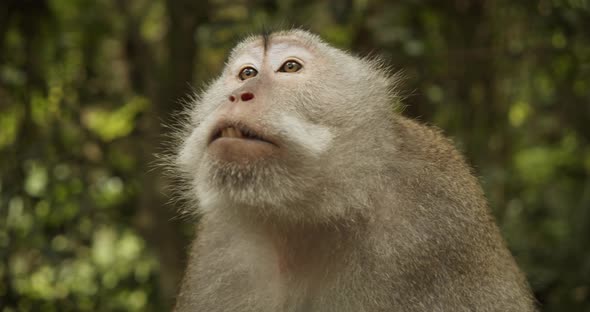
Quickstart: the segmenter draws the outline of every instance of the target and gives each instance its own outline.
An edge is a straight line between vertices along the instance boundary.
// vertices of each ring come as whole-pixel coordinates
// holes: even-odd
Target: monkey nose
[[[245,102],[253,99],[254,98],[254,94],[249,92],[245,92],[240,95],[241,100]]]

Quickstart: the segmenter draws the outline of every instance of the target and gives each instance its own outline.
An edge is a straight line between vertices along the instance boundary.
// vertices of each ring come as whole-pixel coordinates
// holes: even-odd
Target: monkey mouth
[[[276,145],[274,142],[261,135],[255,130],[247,126],[242,124],[230,123],[223,123],[215,129],[212,134],[210,140],[209,144],[219,139],[225,139],[223,138],[232,139],[248,140],[259,141],[265,143]]]
[[[229,162],[234,162],[249,163],[256,160],[271,157],[279,152],[278,147],[274,140],[265,135],[262,135],[260,130],[242,123],[230,122],[220,122],[211,135],[209,139],[209,151],[215,158]]]

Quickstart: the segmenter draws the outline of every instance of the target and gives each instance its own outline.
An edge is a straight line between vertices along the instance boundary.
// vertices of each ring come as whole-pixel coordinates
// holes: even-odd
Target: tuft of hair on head
[[[262,38],[263,39],[263,43],[264,51],[267,51],[269,46],[271,33],[272,33],[271,29],[270,29],[265,26],[264,25],[260,35]]]

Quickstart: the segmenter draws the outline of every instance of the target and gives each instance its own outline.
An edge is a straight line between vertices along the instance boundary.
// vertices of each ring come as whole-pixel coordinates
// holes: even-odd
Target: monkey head
[[[197,96],[190,110],[190,120],[177,157],[177,164],[190,183],[192,196],[196,197],[202,210],[232,209],[264,218],[280,218],[291,222],[326,221],[350,215],[349,210],[367,208],[371,187],[378,187],[379,173],[384,166],[385,145],[391,144],[391,115],[393,111],[393,78],[377,61],[358,58],[325,44],[316,36],[302,30],[292,30],[265,36],[253,36],[243,41],[234,48],[221,75],[209,85],[203,93]],[[370,180],[361,187],[349,187]]]

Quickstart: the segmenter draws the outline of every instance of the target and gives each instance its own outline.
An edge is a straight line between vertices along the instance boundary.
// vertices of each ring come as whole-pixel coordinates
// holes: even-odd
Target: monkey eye
[[[242,80],[245,80],[254,77],[258,74],[258,71],[252,67],[246,67],[242,69],[239,74],[239,78]]]
[[[294,60],[288,60],[280,67],[279,72],[284,72],[291,73],[299,71],[303,66],[298,62]]]

